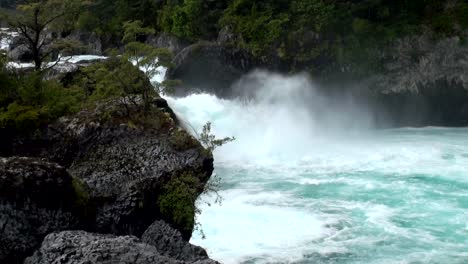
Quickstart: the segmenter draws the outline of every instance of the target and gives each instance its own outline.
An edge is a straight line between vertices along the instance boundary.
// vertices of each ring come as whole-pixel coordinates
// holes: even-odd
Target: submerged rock
[[[10,157],[12,158],[0,158],[0,263],[21,263],[24,258],[33,252],[40,244],[43,238],[51,232],[69,229],[84,228],[88,227],[90,221],[88,213],[93,209],[89,203],[88,194],[85,187],[77,180],[71,177],[64,168],[54,163],[50,163],[40,159],[30,158]]]
[[[115,263],[126,264],[155,264],[160,263],[169,264],[173,263],[175,264],[196,263],[215,264],[216,262],[211,260],[207,260],[198,262],[188,262],[180,261],[161,255],[155,247],[141,242],[138,238],[130,236],[119,236],[95,234],[79,231],[65,231],[67,232],[54,233],[47,236],[43,242],[41,248],[32,256],[26,259],[25,264],[41,264],[58,263],[67,264],[90,263],[96,263],[111,264]]]

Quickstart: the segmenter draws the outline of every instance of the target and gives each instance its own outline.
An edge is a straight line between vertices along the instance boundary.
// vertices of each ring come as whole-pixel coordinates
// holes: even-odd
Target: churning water
[[[338,103],[322,97],[314,91],[313,86],[305,76],[286,77],[258,72],[255,77],[258,86],[252,100],[222,100],[208,94],[195,94],[182,98],[167,98],[172,108],[195,130],[200,131],[204,123],[212,120],[214,133],[219,137],[235,135],[236,141],[215,150],[215,171],[222,183],[220,194],[223,198],[222,204],[208,205],[201,201],[202,213],[198,218],[207,239],[195,232],[192,242],[206,248],[211,257],[224,263],[468,263],[468,128],[436,128],[378,130],[372,129],[371,114],[344,98]],[[200,200],[210,201],[211,197],[204,197]]]

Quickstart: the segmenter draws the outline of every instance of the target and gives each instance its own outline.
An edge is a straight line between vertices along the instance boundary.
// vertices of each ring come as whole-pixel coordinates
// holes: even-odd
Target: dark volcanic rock
[[[193,245],[184,240],[181,233],[163,221],[156,221],[146,230],[142,237],[143,242],[156,247],[159,252],[163,255],[177,260],[188,261],[193,261],[204,260],[208,259],[208,255],[204,249],[198,246]]]
[[[65,231],[67,232],[54,233],[47,236],[43,242],[41,248],[32,256],[26,259],[25,264],[39,264],[60,263],[65,264],[94,263],[111,264],[115,263],[126,264],[156,264],[160,263],[169,264],[200,263],[213,264],[217,262],[206,260],[202,262],[187,262],[179,261],[160,255],[156,248],[150,245],[142,243],[138,238],[130,236],[123,236],[119,237],[111,235],[104,235],[87,233],[82,231]]]
[[[162,208],[158,202],[162,194],[167,194],[166,185],[180,177],[189,175],[197,183],[189,186],[191,194],[197,196],[201,193],[213,170],[213,160],[211,154],[204,150],[198,141],[176,125],[175,116],[163,98],[154,98],[150,112],[147,116],[142,115],[143,106],[138,103],[138,97],[134,100],[137,104],[122,105],[121,101],[129,98],[99,104],[97,108],[80,112],[74,116],[60,119],[35,139],[24,139],[16,140],[11,149],[14,155],[23,155],[45,157],[66,167],[72,175],[82,180],[89,186],[91,199],[97,204],[96,232],[140,236],[156,219],[163,219],[182,232],[184,238],[188,240],[192,234],[194,213],[191,215],[186,213],[183,223],[166,206]],[[194,207],[195,196],[187,206]]]
[[[114,105],[110,104],[94,112],[83,112],[72,118],[62,119],[49,129],[48,134],[51,144],[48,153],[52,153],[53,158],[70,165],[69,169],[72,174],[86,182],[91,187],[91,196],[98,201],[97,230],[102,233],[111,233],[121,235],[129,234],[141,236],[148,226],[157,219],[163,219],[173,224],[172,220],[159,213],[157,201],[165,183],[187,171],[203,183],[207,181],[212,172],[212,157],[204,152],[200,144],[186,134],[193,144],[179,150],[172,142],[174,133],[179,130],[175,125],[175,121],[164,105],[164,100],[160,98],[155,100],[155,109],[149,121],[154,128],[142,127],[148,124],[138,124],[138,119],[132,121],[127,118],[124,108],[120,105]],[[202,193],[204,184],[197,186],[193,186],[197,193]],[[182,230],[186,239],[190,238],[192,230]],[[106,113],[111,115],[113,120],[104,120]]]
[[[194,90],[201,90],[214,93],[223,97],[230,97],[230,86],[244,74],[259,66],[259,64],[253,56],[248,52],[242,49],[232,48],[213,43],[198,43],[190,46],[181,51],[174,59],[175,67],[169,70],[167,78],[181,80],[182,84],[181,88],[176,90],[177,95],[183,95]]]
[[[83,186],[69,175],[63,167],[53,163],[49,163],[39,159],[11,157],[13,158],[0,158],[0,263],[21,263],[23,259],[39,246],[43,238],[49,233],[54,231],[78,228],[85,228],[87,224],[86,210],[88,210],[87,195]]]

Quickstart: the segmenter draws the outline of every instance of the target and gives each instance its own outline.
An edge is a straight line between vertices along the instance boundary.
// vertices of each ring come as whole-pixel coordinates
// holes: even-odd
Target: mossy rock
[[[159,197],[158,202],[158,207],[164,219],[180,231],[185,239],[189,240],[195,224],[195,216],[198,210],[195,204],[198,197],[201,184],[199,174],[189,171],[185,171],[177,175],[173,175],[172,179],[163,187],[162,193]]]

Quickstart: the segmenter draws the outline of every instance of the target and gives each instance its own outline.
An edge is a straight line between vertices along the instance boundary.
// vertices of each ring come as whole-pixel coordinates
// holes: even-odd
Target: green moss
[[[179,151],[183,151],[200,146],[199,142],[185,130],[180,128],[176,128],[171,134],[170,139],[171,144],[173,145],[175,149]]]
[[[76,206],[80,208],[85,208],[89,206],[90,201],[90,197],[87,186],[86,185],[83,181],[75,177],[72,177],[72,186],[74,191],[75,199],[74,201]]]
[[[170,181],[164,186],[162,193],[159,197],[158,204],[159,209],[164,218],[185,234],[190,234],[192,231],[195,224],[195,215],[197,211],[195,204],[198,194],[198,190],[200,187],[200,181],[196,174],[188,171],[184,171],[179,175],[174,175]]]

